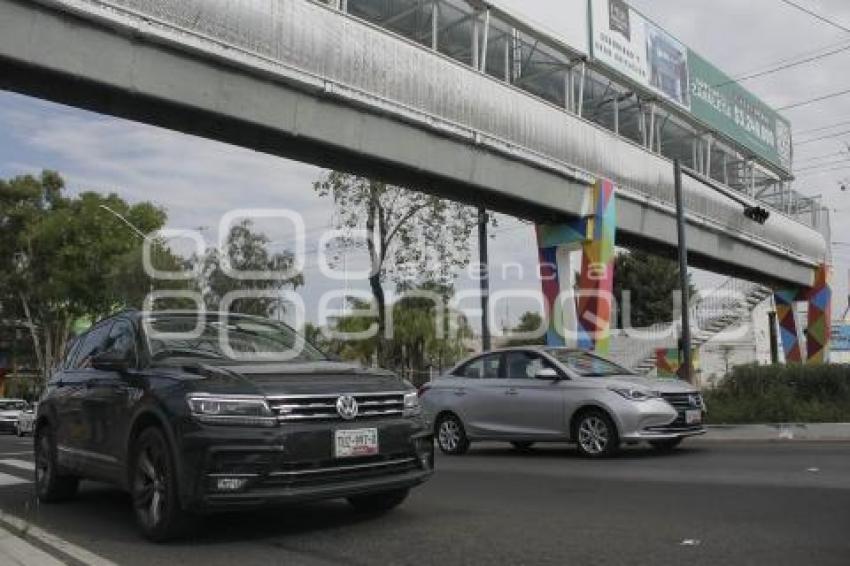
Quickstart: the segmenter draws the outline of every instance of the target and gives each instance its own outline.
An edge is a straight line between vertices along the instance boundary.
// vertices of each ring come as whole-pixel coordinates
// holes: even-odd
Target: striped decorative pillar
[[[808,306],[807,341],[807,364],[822,364],[827,362],[831,335],[831,324],[832,290],[830,284],[830,266],[825,264],[818,267],[815,278],[815,285],[807,292]]]
[[[786,363],[801,363],[803,360],[799,334],[799,329],[795,307],[795,303],[799,294],[799,290],[781,290],[774,293],[774,299],[780,333],[780,337]]]
[[[593,212],[590,217],[559,225],[538,225],[537,230],[542,288],[547,307],[548,322],[547,344],[556,346],[565,345],[607,354],[610,342],[610,328],[613,309],[613,287],[616,226],[615,186],[606,180],[597,182],[593,188]],[[581,251],[581,264],[576,293],[570,286],[572,267],[570,256],[577,251]]]

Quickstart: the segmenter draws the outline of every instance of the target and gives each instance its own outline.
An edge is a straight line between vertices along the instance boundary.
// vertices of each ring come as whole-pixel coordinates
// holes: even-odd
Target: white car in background
[[[33,434],[34,430],[35,419],[37,412],[38,403],[34,403],[33,405],[19,414],[15,432],[17,436],[21,437],[29,434]]]
[[[30,408],[28,403],[22,399],[18,399],[0,398],[0,432],[17,433],[19,419],[22,413]]]

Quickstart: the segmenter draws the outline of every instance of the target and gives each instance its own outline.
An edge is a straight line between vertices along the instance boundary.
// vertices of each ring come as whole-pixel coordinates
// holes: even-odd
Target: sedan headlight
[[[627,400],[641,402],[659,398],[659,394],[655,392],[640,389],[620,388],[612,388],[611,390]]]
[[[404,394],[403,417],[409,417],[416,416],[421,413],[421,406],[419,402],[418,393],[416,391]]]
[[[267,427],[276,426],[277,421],[264,398],[253,396],[217,396],[205,394],[196,394],[186,397],[192,416],[202,423],[220,425],[263,426]]]

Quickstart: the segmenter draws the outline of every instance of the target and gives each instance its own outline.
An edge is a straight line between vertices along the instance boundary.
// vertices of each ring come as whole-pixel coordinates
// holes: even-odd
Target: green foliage
[[[468,265],[470,258],[469,244],[471,233],[478,223],[477,210],[458,203],[404,188],[332,170],[313,186],[318,195],[333,199],[335,224],[338,229],[352,233],[356,230],[364,230],[368,236],[367,243],[350,237],[342,244],[366,247],[369,255],[372,271],[369,282],[378,313],[377,322],[380,336],[384,335],[386,320],[385,283],[390,280],[403,289],[430,281],[441,286],[450,286],[457,269]],[[383,366],[391,363],[384,356],[385,344],[381,338],[376,343],[376,354]]]
[[[533,338],[509,338],[506,342],[507,347],[538,345],[546,345],[546,340],[545,329],[543,326],[543,319],[539,313],[531,311],[526,311],[521,317],[518,325],[514,328],[510,330],[510,334],[528,334],[539,333],[543,327],[543,332],[539,337]]]
[[[620,329],[624,324],[622,308],[624,303],[623,298],[624,291],[630,292],[630,326],[634,328],[646,327],[661,323],[668,323],[674,319],[674,309],[673,296],[680,288],[678,263],[674,261],[639,250],[618,254],[615,259],[614,296],[617,302],[618,310],[616,321]],[[690,296],[695,294],[695,288],[690,286]]]
[[[253,225],[249,220],[245,220],[231,228],[226,245],[232,268],[239,271],[269,272],[270,276],[260,280],[244,280],[233,278],[224,272],[220,255],[217,249],[211,249],[202,257],[193,260],[202,263],[201,278],[198,284],[204,297],[207,307],[211,310],[219,310],[222,300],[228,293],[236,291],[251,291],[261,293],[275,293],[288,287],[294,289],[304,284],[303,273],[288,273],[294,265],[294,255],[290,252],[271,254],[268,249],[269,240],[266,235],[253,231]],[[230,307],[230,311],[266,317],[271,316],[279,309],[286,309],[277,298],[262,298],[258,297],[235,301]],[[276,274],[286,274],[289,276],[276,278]]]
[[[398,372],[417,384],[423,382],[431,369],[440,372],[454,364],[467,353],[464,342],[473,336],[466,319],[444,307],[453,293],[452,289],[433,282],[427,282],[391,305],[391,336],[384,341],[385,355],[383,366]],[[326,350],[344,360],[353,361],[365,365],[371,365],[377,354],[378,335],[368,339],[356,340],[327,340],[323,337],[317,340]],[[364,333],[377,327],[377,316],[365,314],[374,311],[370,302],[357,299],[349,299],[352,314],[338,318],[332,325],[332,331],[339,333]],[[441,296],[442,305],[429,298],[416,295],[420,290]]]
[[[730,375],[717,389],[706,392],[709,422],[717,424],[820,422],[850,422],[850,366],[842,365],[807,366],[798,364],[792,365],[757,366],[753,365],[735,367]]]
[[[56,172],[45,171],[40,177],[24,176],[0,182],[0,302],[3,318],[24,319],[29,325],[39,368],[45,376],[61,355],[74,320],[83,317],[96,319],[123,308],[141,306],[140,281],[152,285],[144,275],[140,259],[142,238],[114,215],[102,207],[109,207],[145,233],[159,229],[166,221],[165,211],[149,203],[129,204],[115,194],[83,193],[76,197],[64,196],[64,181]],[[158,243],[154,255],[160,266],[174,265],[178,262]]]

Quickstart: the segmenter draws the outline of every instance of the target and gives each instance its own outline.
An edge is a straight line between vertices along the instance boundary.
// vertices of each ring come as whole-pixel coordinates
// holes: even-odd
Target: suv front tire
[[[133,444],[129,464],[129,476],[132,501],[137,524],[145,537],[154,542],[165,542],[185,535],[194,525],[193,517],[181,509],[178,491],[177,474],[169,444],[163,433],[159,428],[152,426],[143,430]]]

